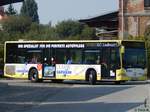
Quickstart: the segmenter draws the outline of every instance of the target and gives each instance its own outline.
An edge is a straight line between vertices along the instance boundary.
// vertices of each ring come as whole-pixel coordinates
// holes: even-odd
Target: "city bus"
[[[8,77],[17,78],[26,78],[34,82],[40,82],[44,80],[60,81],[67,80],[82,80],[87,81],[91,84],[95,84],[98,81],[113,81],[117,83],[133,80],[139,80],[139,81],[148,79],[147,78],[146,53],[145,44],[143,41],[137,40],[123,40],[125,41],[119,40],[80,40],[50,41],[20,41],[9,41],[5,42],[4,59],[5,63],[4,70],[4,76]]]

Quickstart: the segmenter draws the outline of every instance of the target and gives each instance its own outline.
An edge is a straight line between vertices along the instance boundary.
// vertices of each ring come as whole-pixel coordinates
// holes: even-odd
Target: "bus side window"
[[[31,64],[32,63],[36,64],[38,61],[36,60],[38,60],[36,56],[34,54],[31,60]]]
[[[96,64],[100,64],[100,56],[98,56],[96,62]]]
[[[51,58],[51,65],[54,66],[55,66],[56,62],[56,58],[52,57]]]
[[[73,63],[72,58],[73,57],[69,57],[67,60],[67,64],[72,64]]]
[[[32,51],[34,52],[29,52],[28,56],[26,57],[28,62],[29,63],[33,64],[42,63],[41,58],[41,54],[40,53],[42,52],[36,52]]]

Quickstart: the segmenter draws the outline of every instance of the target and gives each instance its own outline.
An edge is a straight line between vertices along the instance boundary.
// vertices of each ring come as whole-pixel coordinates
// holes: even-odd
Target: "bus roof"
[[[142,40],[51,40],[53,41],[47,40],[49,41],[43,40],[45,41],[37,40],[26,40],[28,41],[24,40],[20,40],[22,41],[7,41],[4,43],[70,43],[68,42],[74,43],[78,43],[76,42],[80,43],[84,42],[82,43],[91,42],[96,42],[94,43],[99,42],[115,42],[120,43],[124,41],[129,42],[145,42]]]

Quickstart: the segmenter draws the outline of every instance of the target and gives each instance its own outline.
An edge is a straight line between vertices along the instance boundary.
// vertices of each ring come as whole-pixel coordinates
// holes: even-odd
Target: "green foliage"
[[[25,0],[23,3],[22,7],[21,8],[21,15],[30,17],[32,20],[32,22],[36,22],[39,23],[38,9],[37,2],[36,4],[35,0]]]
[[[17,12],[14,8],[12,4],[11,3],[5,13],[8,15],[16,15],[17,13]]]
[[[23,16],[10,16],[6,19],[5,19],[2,21],[3,31],[6,32],[11,35],[13,34],[22,33],[28,32],[31,24],[32,23],[30,18]]]
[[[79,23],[79,22],[71,20],[66,20],[68,21],[63,21],[57,24],[55,28],[56,29],[56,33],[60,39],[70,39],[70,40],[74,39],[72,40],[77,39],[77,40],[80,39],[92,39],[94,37],[95,33],[93,29],[87,26],[84,26]]]
[[[145,40],[145,37],[143,36],[133,36],[131,35],[127,38],[130,40]]]
[[[75,21],[70,20],[64,21],[63,21],[59,23],[54,27],[52,27],[48,25],[41,25],[35,22],[31,22],[33,21],[28,17],[20,16],[9,16],[8,18],[2,21],[3,31],[0,32],[0,37],[1,42],[3,42],[7,40],[16,40],[20,39],[31,40],[59,40],[63,39],[68,40],[75,40],[92,39],[95,37],[95,33],[93,29],[87,26],[81,24]]]
[[[78,36],[76,35],[81,34],[82,30],[82,26],[80,25],[81,24],[75,21],[69,20],[67,21],[63,21],[57,24],[56,27],[56,32],[61,39],[63,39],[70,36]]]
[[[89,27],[86,25],[83,27],[82,33],[81,31],[81,35],[82,39],[94,39],[95,35],[95,30],[94,29]]]

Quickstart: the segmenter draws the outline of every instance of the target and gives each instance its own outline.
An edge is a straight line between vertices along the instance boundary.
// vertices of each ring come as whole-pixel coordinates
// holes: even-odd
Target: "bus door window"
[[[51,64],[51,56],[52,52],[51,49],[47,48],[48,49],[43,49],[43,60],[44,66],[50,66]]]
[[[103,48],[102,50],[102,54],[101,65],[101,69],[102,77],[109,77],[110,75],[110,48]]]
[[[102,76],[105,77],[114,77],[115,75],[116,69],[120,67],[120,63],[119,52],[119,48],[112,47],[114,48],[103,48],[103,51],[101,64],[102,68],[101,66],[102,72]]]
[[[44,56],[47,60],[48,65],[53,66],[56,64],[63,64],[63,59],[62,59],[64,56],[64,50],[60,49],[46,49],[44,52]]]
[[[110,68],[111,70],[115,70],[119,68],[120,67],[120,63],[119,52],[119,48],[111,48],[111,52],[110,55],[111,53],[110,59],[111,57],[110,64]]]
[[[55,63],[58,64],[65,64],[65,49],[55,49],[55,52],[54,52],[52,57],[55,59]],[[54,53],[55,53],[55,54],[54,55]]]
[[[109,68],[110,60],[110,48],[103,48],[102,54],[102,58],[101,63],[104,63],[108,65]]]

